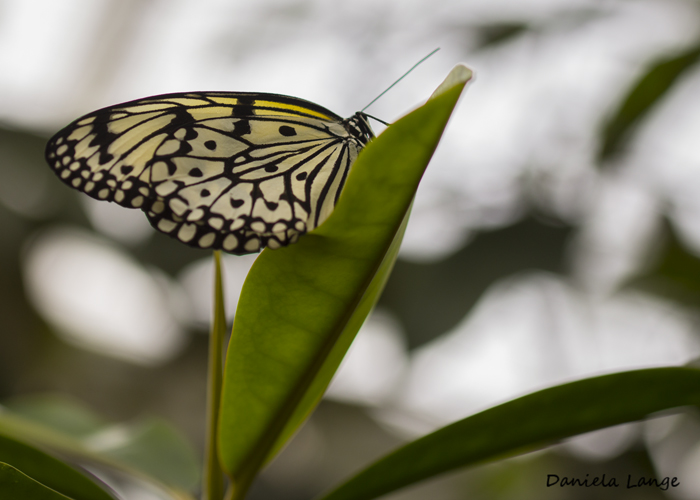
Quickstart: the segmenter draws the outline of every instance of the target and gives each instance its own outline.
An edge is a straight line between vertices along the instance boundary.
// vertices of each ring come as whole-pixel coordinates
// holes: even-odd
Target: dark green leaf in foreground
[[[45,486],[13,467],[5,463],[0,462],[0,498],[7,499],[36,500],[70,500],[70,498],[55,491]]]
[[[632,88],[620,107],[605,126],[603,133],[603,143],[599,155],[600,160],[608,159],[615,154],[637,125],[674,85],[679,77],[685,73],[697,63],[700,56],[700,46],[695,46],[682,53],[663,60],[652,66],[649,70]]]
[[[49,488],[47,495],[54,490],[75,500],[113,500],[114,497],[86,475],[51,456],[33,447],[4,435],[0,434],[0,462],[11,465],[23,475],[29,476],[30,480],[38,482],[35,486],[23,479],[10,469],[3,469],[6,478],[14,477],[18,482],[16,487],[30,488],[26,491],[36,491],[40,492],[43,487]],[[4,499],[45,498],[62,498],[59,496],[12,496],[3,492],[4,482],[0,479],[0,498]]]
[[[235,498],[240,498],[258,470],[286,441],[317,404],[357,331],[376,301],[392,267],[415,191],[470,72],[462,66],[451,73],[452,80],[440,88],[441,93],[426,104],[395,123],[367,146],[353,166],[337,206],[327,221],[295,244],[278,250],[264,250],[253,265],[242,290],[226,361],[219,442],[222,465],[232,479]]]
[[[369,500],[422,480],[457,468],[481,463],[538,449],[568,437],[617,424],[639,420],[652,413],[683,406],[700,405],[700,370],[689,368],[659,368],[618,373],[583,380],[539,391],[484,411],[443,428],[403,447],[375,463],[326,496],[321,500]]]

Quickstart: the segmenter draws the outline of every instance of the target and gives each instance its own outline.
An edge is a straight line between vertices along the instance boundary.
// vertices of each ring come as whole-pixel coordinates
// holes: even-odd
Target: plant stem
[[[220,251],[214,251],[215,273],[214,296],[214,313],[209,344],[208,377],[207,386],[207,419],[205,459],[203,477],[203,500],[222,500],[224,495],[224,478],[217,451],[217,433],[223,373],[222,356],[226,325],[226,319],[224,307],[224,296],[222,280],[222,271]]]

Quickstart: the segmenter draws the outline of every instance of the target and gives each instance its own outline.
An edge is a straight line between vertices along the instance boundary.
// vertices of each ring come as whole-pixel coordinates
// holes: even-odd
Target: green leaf
[[[352,340],[377,299],[392,267],[415,191],[452,111],[471,72],[459,65],[440,89],[440,93],[423,106],[398,121],[365,148],[354,164],[335,210],[324,224],[289,247],[263,251],[254,264],[242,289],[226,360],[220,424],[219,447],[223,466],[232,479],[236,497],[240,498],[261,466],[280,448],[317,404]]]
[[[72,399],[56,395],[35,397],[24,397],[20,400],[10,401],[6,408],[0,407],[0,432],[28,441],[88,462],[99,463],[120,469],[128,474],[143,474],[144,479],[157,483],[163,489],[175,488],[181,490],[191,490],[199,481],[200,468],[195,451],[177,430],[164,420],[154,417],[147,417],[125,424],[108,425],[99,417]],[[70,417],[76,417],[71,423]]]
[[[0,498],[30,500],[70,500],[70,498],[55,491],[45,486],[8,464],[0,462]]]
[[[128,465],[132,469],[138,471],[167,485],[188,490],[194,489],[200,479],[200,468],[194,450],[173,426],[161,418],[151,417],[141,419],[133,424],[112,426],[91,437],[86,443],[92,451],[116,463]]]
[[[78,438],[85,437],[105,427],[106,422],[83,404],[65,395],[53,394],[41,394],[39,395],[23,396],[4,402],[3,406],[12,413],[25,419],[55,430],[67,436]]]
[[[603,143],[599,155],[599,160],[604,160],[611,157],[620,150],[621,146],[629,137],[636,127],[649,112],[673,86],[679,78],[696,64],[700,55],[700,45],[691,48],[678,55],[663,60],[652,66],[649,70],[632,88],[619,108],[605,126],[603,133]]]
[[[320,500],[369,500],[422,480],[457,468],[533,451],[568,437],[621,423],[639,420],[652,413],[688,405],[700,405],[700,370],[689,368],[659,368],[618,373],[587,379],[542,390],[489,409],[450,425],[408,444],[373,464]]]
[[[24,480],[10,469],[4,469],[2,473],[10,480],[14,481],[18,488],[28,488],[27,491],[37,491],[36,495],[41,494],[41,488],[47,489],[47,495],[53,490],[76,500],[114,500],[113,496],[93,479],[53,457],[35,448],[7,436],[0,434],[0,462],[10,465],[30,477]],[[34,498],[64,498],[56,493],[54,496],[38,496]],[[0,498],[33,498],[21,496],[7,496],[0,494]],[[39,481],[33,486],[31,481]],[[0,487],[4,482],[0,480]]]

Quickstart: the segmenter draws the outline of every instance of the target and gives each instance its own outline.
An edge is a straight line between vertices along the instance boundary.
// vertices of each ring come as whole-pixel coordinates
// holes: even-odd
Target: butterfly
[[[189,92],[152,96],[100,109],[77,119],[52,137],[47,144],[46,160],[62,181],[96,199],[110,201],[125,207],[143,210],[154,228],[193,247],[215,249],[238,255],[258,252],[264,247],[277,248],[295,242],[300,235],[317,227],[330,215],[338,199],[350,169],[358,154],[374,136],[365,113],[358,112],[346,120],[313,102],[277,94],[233,92]]]

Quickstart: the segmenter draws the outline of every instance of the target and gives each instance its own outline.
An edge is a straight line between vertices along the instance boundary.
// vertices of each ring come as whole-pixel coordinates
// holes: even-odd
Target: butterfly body
[[[47,144],[46,159],[61,180],[92,197],[143,210],[153,227],[194,247],[217,249],[236,254],[254,253],[266,246],[275,248],[295,242],[299,235],[319,226],[333,210],[352,164],[360,151],[374,136],[365,116],[361,111],[346,120],[316,104],[301,99],[274,94],[231,92],[190,92],[149,97],[105,108],[81,117],[56,134]]]

